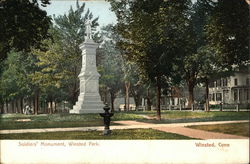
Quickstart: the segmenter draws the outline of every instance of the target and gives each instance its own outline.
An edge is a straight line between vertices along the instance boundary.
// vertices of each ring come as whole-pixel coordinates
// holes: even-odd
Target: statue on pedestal
[[[85,23],[86,29],[85,34],[86,32],[85,42],[81,44],[79,46],[82,51],[82,66],[81,71],[78,77],[79,77],[80,83],[80,93],[78,97],[78,100],[75,105],[74,105],[72,110],[70,110],[70,113],[74,113],[78,114],[85,113],[101,113],[103,105],[99,92],[99,79],[100,75],[97,70],[96,65],[96,49],[98,48],[99,44],[94,42],[91,35],[92,33],[91,27],[92,23],[88,18]]]
[[[92,23],[91,20],[87,19],[85,24],[86,26],[86,38],[84,39],[92,39],[92,35],[90,34],[92,34],[92,30],[91,27]]]

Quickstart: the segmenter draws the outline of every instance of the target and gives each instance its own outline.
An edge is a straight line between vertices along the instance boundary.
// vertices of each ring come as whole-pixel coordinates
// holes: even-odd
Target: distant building
[[[171,87],[171,91],[168,96],[165,96],[164,99],[164,105],[169,105],[179,107],[180,105],[184,108],[187,107],[188,103],[188,97],[189,95],[187,86],[183,87]],[[201,86],[196,86],[193,91],[194,97],[194,103],[198,104],[204,102],[205,94],[205,88]]]
[[[237,72],[232,76],[218,79],[210,83],[209,88],[209,96],[210,104],[221,104],[219,103],[228,104],[249,104],[250,102],[250,74],[247,72]]]
[[[124,111],[125,103],[125,98],[123,97],[117,97],[114,102],[114,105],[115,111]],[[135,110],[135,104],[134,99],[135,98],[131,97],[129,99],[130,104],[129,105],[129,109],[131,110]]]

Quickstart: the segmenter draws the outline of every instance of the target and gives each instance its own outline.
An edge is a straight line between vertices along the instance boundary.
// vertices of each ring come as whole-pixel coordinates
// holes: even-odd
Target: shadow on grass
[[[113,130],[111,135],[106,136],[102,135],[102,131],[91,131],[81,132],[77,131],[69,132],[54,132],[32,133],[10,134],[0,134],[0,139],[3,140],[11,139],[18,140],[150,140],[165,139],[169,140],[194,139],[189,137],[173,133],[169,133],[156,130],[152,129],[124,129],[122,130]]]
[[[237,135],[242,136],[249,137],[250,133],[249,127],[250,127],[249,123],[231,123],[229,124],[223,124],[217,125],[219,124],[211,125],[205,125],[189,126],[186,127],[196,129],[207,131],[214,132],[216,132],[228,134]]]
[[[230,121],[245,120],[249,120],[248,118],[236,117],[232,118],[224,117],[213,117],[209,118],[190,118],[174,119],[165,119],[159,120],[153,119],[149,120],[145,119],[139,119],[136,121],[147,123],[160,124],[164,124],[181,123],[198,122],[202,122],[217,121]]]

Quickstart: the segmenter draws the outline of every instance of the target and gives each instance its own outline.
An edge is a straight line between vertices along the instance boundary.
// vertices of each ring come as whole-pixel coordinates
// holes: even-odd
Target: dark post
[[[223,103],[221,101],[220,106],[220,111],[224,110],[223,109]]]
[[[236,109],[238,113],[240,111],[239,104],[238,102],[236,105]]]
[[[107,135],[111,134],[110,125],[111,118],[114,114],[113,113],[109,113],[110,107],[106,104],[103,109],[105,110],[105,113],[100,113],[100,116],[103,117],[104,121],[104,126],[105,126],[104,128],[103,135]]]
[[[193,112],[195,107],[194,103],[191,105],[191,109]]]

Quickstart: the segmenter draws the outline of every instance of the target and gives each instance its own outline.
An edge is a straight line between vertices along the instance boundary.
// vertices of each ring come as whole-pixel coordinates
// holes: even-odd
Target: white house
[[[221,78],[216,80],[211,83],[210,82],[209,90],[210,104],[221,104],[219,103],[228,104],[249,104],[250,102],[250,74],[247,72],[236,72],[234,75],[226,78]]]

